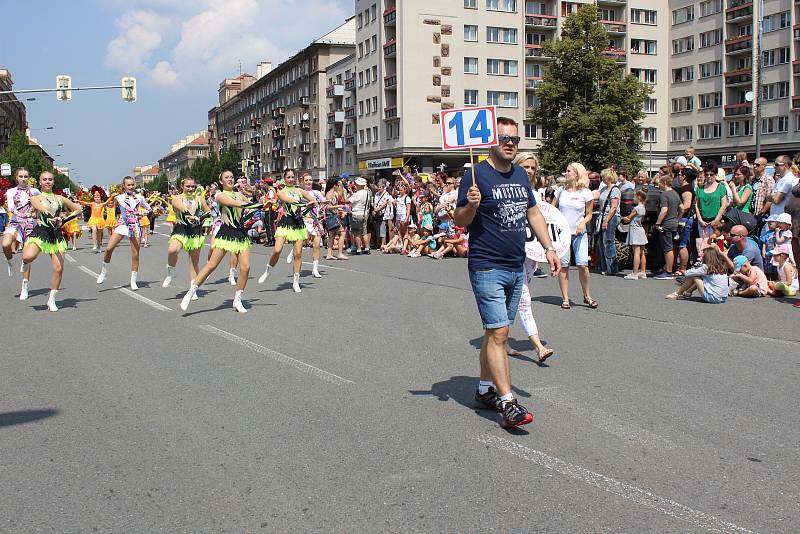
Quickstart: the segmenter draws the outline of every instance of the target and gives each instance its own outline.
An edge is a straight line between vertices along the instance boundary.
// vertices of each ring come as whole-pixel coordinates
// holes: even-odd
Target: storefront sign
[[[359,170],[363,171],[378,170],[394,168],[401,168],[403,165],[403,160],[402,156],[397,158],[385,158],[361,161],[359,163]]]

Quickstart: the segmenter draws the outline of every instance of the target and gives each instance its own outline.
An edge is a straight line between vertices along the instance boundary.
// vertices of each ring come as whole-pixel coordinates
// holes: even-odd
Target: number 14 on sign
[[[446,110],[440,111],[440,121],[442,137],[442,150],[453,150],[494,146],[498,144],[496,132],[496,112],[493,106]]]

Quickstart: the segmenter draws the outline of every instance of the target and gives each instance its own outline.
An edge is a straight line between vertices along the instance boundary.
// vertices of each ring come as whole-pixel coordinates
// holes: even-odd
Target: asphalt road
[[[771,300],[733,300],[722,306],[664,300],[673,283],[592,277],[600,309],[561,309],[555,280],[534,280],[534,312],[544,340],[557,351],[545,367],[536,365],[519,324],[512,329],[512,346],[524,352],[512,361],[512,377],[521,402],[537,414],[534,423],[511,433],[500,428],[490,413],[473,409],[480,325],[463,261],[374,255],[324,265],[319,281],[304,267],[302,294],[293,294],[289,267],[283,260],[265,285],[255,283],[270,250],[256,246],[250,283],[245,293],[246,316],[230,310],[233,291],[220,268],[185,315],[178,302],[188,285],[183,256],[173,288],[162,289],[166,238],[158,235],[143,253],[138,299],[122,288],[130,273],[127,247],[117,250],[106,285],[97,286],[89,272],[99,272],[101,257],[92,253],[84,234],[81,250],[70,252],[57,315],[45,310],[50,265],[44,257],[34,265],[29,301],[17,301],[19,278],[0,277],[1,316],[6,327],[0,354],[0,503],[0,532],[393,532],[397,531],[678,532],[796,532],[800,526],[800,427],[798,420],[800,345],[796,309]],[[576,276],[572,299],[581,302]]]

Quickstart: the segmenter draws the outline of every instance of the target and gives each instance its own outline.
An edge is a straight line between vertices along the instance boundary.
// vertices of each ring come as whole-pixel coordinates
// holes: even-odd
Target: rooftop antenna
[[[236,60],[238,61],[238,65],[239,75],[240,77],[242,74],[242,64],[241,60]]]

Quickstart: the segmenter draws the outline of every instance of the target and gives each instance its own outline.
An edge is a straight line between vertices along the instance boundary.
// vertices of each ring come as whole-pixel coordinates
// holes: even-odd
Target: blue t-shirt
[[[728,258],[733,259],[739,255],[745,255],[752,265],[764,270],[764,265],[762,256],[758,247],[753,240],[754,239],[748,237],[745,241],[745,245],[743,250],[739,250],[738,246],[733,244],[729,247],[728,254]]]
[[[519,165],[514,165],[508,173],[499,172],[485,160],[473,168],[482,199],[472,222],[468,227],[469,241],[468,270],[472,271],[492,269],[498,269],[513,272],[521,272],[526,255],[525,250],[527,224],[527,210],[536,205],[526,172]],[[467,193],[472,184],[472,169],[461,179],[456,206],[462,207],[467,205]]]

